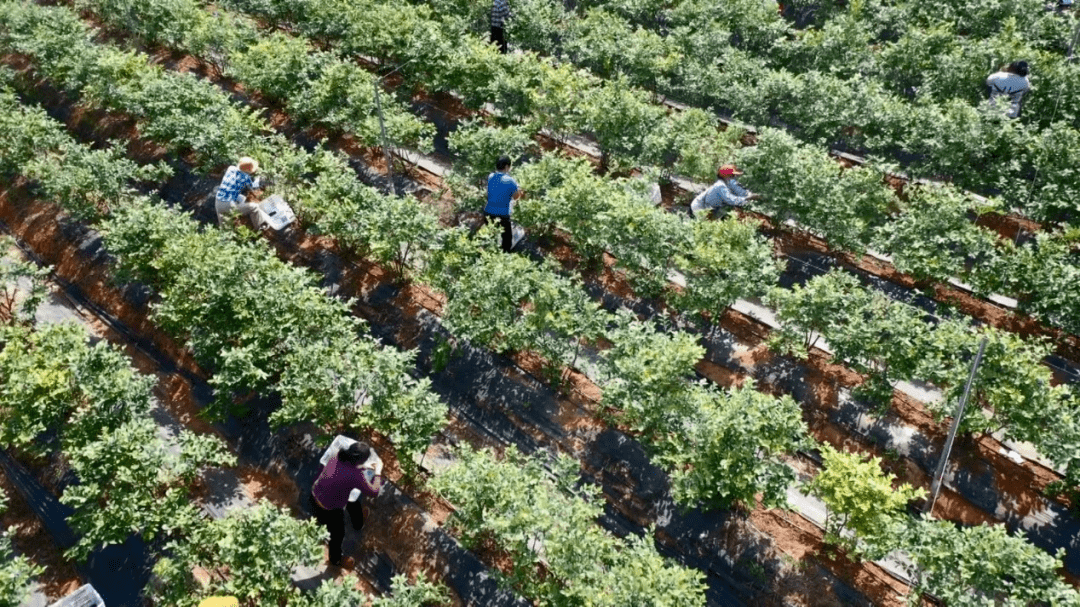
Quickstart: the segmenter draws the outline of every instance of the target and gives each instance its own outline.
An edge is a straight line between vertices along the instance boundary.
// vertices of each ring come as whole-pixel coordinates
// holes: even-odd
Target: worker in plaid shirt
[[[258,162],[250,157],[244,157],[239,160],[237,164],[228,168],[217,190],[215,201],[215,209],[217,213],[219,225],[223,225],[225,218],[233,213],[238,212],[250,217],[257,228],[261,227],[257,212],[259,208],[257,202],[253,203],[246,202],[245,192],[259,188],[259,179],[252,176],[258,172]]]
[[[493,0],[490,19],[491,29],[491,43],[498,45],[501,53],[506,54],[508,50],[508,45],[505,36],[505,27],[506,21],[512,17],[511,9],[509,4],[509,0]]]

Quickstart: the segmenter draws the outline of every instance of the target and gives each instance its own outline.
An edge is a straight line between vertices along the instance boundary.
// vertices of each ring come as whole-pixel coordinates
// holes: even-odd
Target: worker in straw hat
[[[241,157],[238,162],[227,169],[217,190],[215,198],[215,208],[217,215],[218,225],[224,225],[227,218],[238,212],[252,219],[254,226],[258,229],[262,227],[263,221],[258,212],[259,208],[258,202],[247,202],[246,193],[259,188],[259,179],[255,176],[259,170],[259,163],[251,157]]]
[[[734,207],[741,207],[746,205],[748,201],[761,198],[756,194],[751,194],[738,183],[735,177],[742,174],[732,163],[720,166],[717,172],[717,181],[693,200],[690,206],[691,217],[698,218],[707,218],[712,211],[725,206]]]

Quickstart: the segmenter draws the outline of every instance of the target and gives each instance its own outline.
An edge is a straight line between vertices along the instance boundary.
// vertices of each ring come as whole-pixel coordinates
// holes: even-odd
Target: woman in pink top
[[[363,514],[360,500],[349,502],[348,498],[353,489],[358,489],[364,492],[377,491],[377,485],[373,487],[373,476],[381,475],[383,463],[377,454],[365,442],[357,442],[338,452],[326,465],[312,487],[310,505],[318,522],[326,527],[330,533],[329,546],[329,557],[331,565],[342,566],[342,544],[345,532],[344,509],[348,509],[355,531],[363,527]],[[345,565],[351,566],[351,557]]]

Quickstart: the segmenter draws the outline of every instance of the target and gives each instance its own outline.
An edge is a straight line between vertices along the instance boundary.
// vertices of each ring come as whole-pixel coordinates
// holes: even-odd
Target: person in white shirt
[[[1002,98],[1008,98],[1009,106],[1005,114],[1010,118],[1017,118],[1021,110],[1022,97],[1032,88],[1028,79],[1029,67],[1026,61],[1016,61],[1003,67],[997,72],[990,75],[986,80],[986,84],[989,89],[989,97],[991,105],[997,106]]]
[[[740,207],[744,206],[751,200],[760,199],[759,195],[750,193],[736,181],[735,176],[743,174],[732,164],[725,164],[719,168],[717,173],[718,179],[715,183],[691,201],[690,210],[691,217],[705,219],[709,216],[712,210],[727,206]]]

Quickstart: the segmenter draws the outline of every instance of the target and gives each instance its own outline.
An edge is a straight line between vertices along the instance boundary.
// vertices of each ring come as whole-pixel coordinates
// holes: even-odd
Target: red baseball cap
[[[739,171],[734,164],[725,164],[720,167],[717,172],[718,176],[723,177],[729,177],[737,175],[743,175],[742,171]]]

